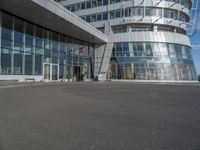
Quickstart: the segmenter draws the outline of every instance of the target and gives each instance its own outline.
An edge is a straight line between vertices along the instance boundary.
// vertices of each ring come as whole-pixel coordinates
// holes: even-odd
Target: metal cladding
[[[190,11],[192,4],[192,0],[147,0],[89,0],[85,1],[81,0],[59,0],[60,4],[94,26],[109,36],[108,43],[113,46],[111,49],[106,47],[102,48],[104,51],[99,53],[96,57],[102,56],[103,58],[97,62],[98,69],[96,69],[96,74],[104,74],[104,79],[125,79],[156,80],[196,80],[197,78],[191,54],[191,44],[186,32],[187,23],[190,21]],[[110,57],[109,61],[104,57]]]

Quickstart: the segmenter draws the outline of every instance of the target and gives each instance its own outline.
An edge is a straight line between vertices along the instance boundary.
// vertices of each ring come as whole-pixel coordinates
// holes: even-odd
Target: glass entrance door
[[[75,81],[81,81],[81,68],[78,66],[74,66],[74,73]]]
[[[50,80],[50,64],[44,64],[44,79],[46,80]]]
[[[50,81],[54,80],[58,80],[59,74],[59,65],[57,64],[48,63],[44,63],[43,65],[44,69],[43,73],[44,77],[45,80]]]
[[[58,66],[56,65],[52,65],[52,80],[58,80]]]

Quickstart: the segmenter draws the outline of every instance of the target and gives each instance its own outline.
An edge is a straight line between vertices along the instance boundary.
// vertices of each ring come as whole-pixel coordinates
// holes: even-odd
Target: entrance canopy
[[[97,44],[104,43],[108,42],[108,39],[106,35],[101,32],[91,25],[87,23],[77,16],[66,9],[56,2],[52,0],[0,0],[0,7],[1,9],[11,13],[26,20],[41,26],[52,30],[84,41]]]

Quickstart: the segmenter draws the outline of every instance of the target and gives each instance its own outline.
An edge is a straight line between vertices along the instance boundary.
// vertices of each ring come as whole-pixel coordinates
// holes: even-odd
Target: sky
[[[192,53],[193,57],[197,72],[198,75],[200,75],[200,0],[199,1],[198,8],[199,6],[197,21],[197,30],[196,34],[195,34],[191,37],[192,49]]]

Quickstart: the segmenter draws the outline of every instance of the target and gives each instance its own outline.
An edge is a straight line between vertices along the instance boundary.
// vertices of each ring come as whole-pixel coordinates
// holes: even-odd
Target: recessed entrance
[[[75,81],[83,81],[83,74],[80,72],[82,72],[82,68],[79,66],[74,66],[73,68],[73,72],[75,79]]]
[[[58,80],[59,74],[59,65],[57,64],[48,63],[44,63],[43,66],[44,69],[43,70],[44,79],[48,81],[57,80]]]

